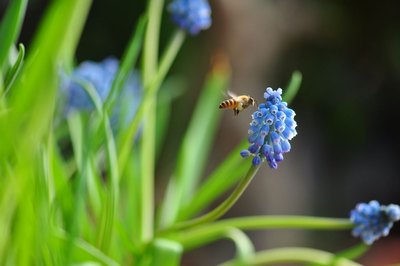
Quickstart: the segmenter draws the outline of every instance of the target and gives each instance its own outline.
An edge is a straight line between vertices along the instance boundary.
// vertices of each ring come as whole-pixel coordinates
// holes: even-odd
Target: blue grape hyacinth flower
[[[168,5],[168,10],[171,14],[172,20],[181,28],[187,31],[192,35],[196,35],[202,30],[208,29],[211,25],[212,22],[211,17],[211,9],[209,3],[205,0],[175,0]]]
[[[292,109],[288,108],[286,102],[282,101],[282,89],[274,90],[269,86],[264,94],[266,102],[259,105],[257,110],[252,115],[252,120],[248,132],[248,140],[250,144],[249,148],[240,153],[243,158],[254,156],[252,161],[253,165],[258,165],[265,160],[271,168],[277,169],[279,163],[284,159],[283,154],[289,152],[291,148],[290,140],[297,135],[296,126],[298,125],[294,119],[295,113]]]
[[[391,204],[386,206],[381,204],[377,201],[373,200],[368,203],[361,203],[357,204],[355,209],[351,210],[350,217],[351,222],[355,225],[352,231],[352,235],[355,237],[360,237],[363,241],[365,243],[369,245],[378,239],[383,236],[387,236],[390,230],[393,226],[393,223],[400,220],[400,205]]]
[[[116,74],[119,68],[119,62],[116,58],[110,57],[100,62],[89,61],[85,61],[78,65],[73,71],[71,75],[63,75],[61,83],[61,91],[64,97],[64,114],[68,115],[73,112],[86,111],[94,111],[94,105],[89,95],[83,87],[86,84],[93,86],[103,103],[109,95]],[[128,122],[134,115],[141,99],[141,82],[137,73],[132,71],[129,75],[121,91],[116,97],[116,103],[112,113],[111,124]]]

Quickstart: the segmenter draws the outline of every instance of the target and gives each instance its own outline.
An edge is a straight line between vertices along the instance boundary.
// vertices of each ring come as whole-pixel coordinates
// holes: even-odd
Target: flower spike
[[[351,210],[350,217],[351,222],[355,225],[352,231],[352,235],[355,237],[360,237],[366,244],[370,245],[379,238],[383,236],[387,236],[389,232],[393,225],[393,223],[400,220],[400,205],[391,204],[387,206],[381,205],[378,201],[374,200],[367,203],[360,203],[356,205],[355,209]]]
[[[196,35],[202,30],[208,29],[211,25],[211,9],[209,4],[207,0],[175,0],[168,5],[168,10],[171,14],[172,20],[181,28],[187,31],[192,35]]]
[[[248,140],[250,144],[248,150],[245,150],[240,153],[243,158],[249,157],[250,155],[254,156],[252,163],[256,166],[265,160],[271,168],[277,169],[279,162],[283,161],[283,154],[289,152],[291,148],[289,141],[297,134],[296,128],[297,124],[294,119],[295,113],[293,110],[287,107],[287,103],[282,101],[282,89],[274,90],[269,86],[264,94],[266,102],[259,105],[257,110],[252,115],[252,119],[248,133]]]

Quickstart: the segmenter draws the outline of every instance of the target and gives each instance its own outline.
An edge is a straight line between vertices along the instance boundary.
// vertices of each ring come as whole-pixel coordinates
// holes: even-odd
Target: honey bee
[[[257,104],[256,103],[255,99],[248,95],[242,95],[238,96],[232,93],[233,92],[228,92],[228,93],[231,98],[226,100],[222,101],[219,106],[219,109],[233,109],[235,117],[236,116],[240,113],[239,112],[251,105],[255,106]]]

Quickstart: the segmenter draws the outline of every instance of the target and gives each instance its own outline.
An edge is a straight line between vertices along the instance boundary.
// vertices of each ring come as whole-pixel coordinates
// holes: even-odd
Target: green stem
[[[224,236],[230,239],[234,242],[236,249],[236,253],[235,260],[239,263],[236,265],[248,265],[249,260],[253,257],[254,253],[255,253],[253,244],[252,243],[248,236],[242,231],[236,228],[227,228]]]
[[[157,70],[158,60],[158,48],[161,16],[162,17],[163,0],[150,0],[149,3],[148,12],[149,20],[147,26],[143,54],[143,76],[144,88],[148,87],[149,83],[152,79]]]
[[[249,217],[235,218],[222,220],[211,224],[204,225],[200,227],[185,230],[178,232],[171,232],[167,237],[172,239],[182,244],[185,249],[191,249],[219,239],[224,236],[227,228],[237,228],[242,230],[271,229],[307,229],[330,230],[334,229],[341,230],[347,230],[352,228],[353,226],[349,219],[329,218],[325,218],[301,216],[251,216]]]
[[[210,212],[204,215],[194,219],[180,223],[179,223],[164,231],[165,232],[161,231],[161,233],[170,232],[175,230],[179,230],[200,225],[206,223],[213,221],[219,218],[225,214],[236,202],[245,190],[259,169],[260,165],[256,166],[252,165],[249,170],[247,174],[241,181],[237,186],[230,196],[216,208]]]
[[[179,214],[178,220],[184,220],[192,217],[202,210],[213,201],[221,195],[233,187],[242,177],[248,170],[248,165],[246,161],[238,155],[242,150],[248,148],[248,142],[245,138],[226,158],[205,180],[198,189],[184,208]]]
[[[141,175],[140,200],[141,209],[140,221],[141,225],[140,239],[145,242],[149,240],[153,237],[154,211],[154,180],[155,158],[155,128],[156,114],[155,110],[156,102],[156,93],[151,93],[144,103],[143,110],[144,114],[143,119],[143,127],[141,149],[140,171]],[[158,49],[160,25],[163,5],[163,0],[153,0],[149,2],[149,7],[148,11],[149,19],[146,31],[143,55],[143,81],[145,92],[149,91],[150,85],[154,76],[157,72],[158,58]]]
[[[247,265],[276,265],[276,263],[302,262],[305,263],[315,263],[319,265],[331,265],[333,261],[335,266],[361,266],[361,264],[352,261],[344,258],[337,259],[335,255],[331,253],[324,251],[309,248],[293,247],[285,247],[283,248],[278,248],[265,251],[259,252],[251,259]],[[222,266],[232,266],[237,265],[235,261],[230,261],[219,265]]]

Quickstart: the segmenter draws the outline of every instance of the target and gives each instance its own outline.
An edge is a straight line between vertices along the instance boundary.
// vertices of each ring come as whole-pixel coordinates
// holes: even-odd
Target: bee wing
[[[237,98],[238,96],[233,92],[229,90],[227,92],[228,96],[232,97],[233,98]]]

